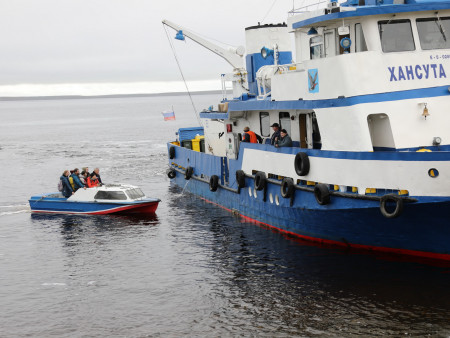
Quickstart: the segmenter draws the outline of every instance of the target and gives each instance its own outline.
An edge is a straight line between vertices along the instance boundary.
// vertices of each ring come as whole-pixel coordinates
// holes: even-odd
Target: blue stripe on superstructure
[[[449,95],[449,86],[440,86],[438,87],[424,88],[401,91],[362,95],[357,96],[332,99],[308,100],[271,101],[271,99],[261,100],[254,99],[246,101],[229,101],[229,112],[235,111],[254,110],[258,111],[263,110],[297,109],[309,109],[326,108],[351,106],[359,104],[370,103],[396,101],[410,99],[436,97]]]
[[[292,24],[293,29],[296,29],[322,22],[353,17],[357,17],[378,15],[410,12],[427,11],[433,11],[446,9],[450,9],[450,2],[446,1],[444,2],[433,2],[409,4],[369,6],[358,7],[354,10],[327,14],[296,22]]]
[[[217,119],[227,119],[229,118],[229,114],[227,113],[209,112],[206,112],[204,113],[200,113],[200,118]]]
[[[450,161],[450,151],[424,152],[407,152],[392,151],[380,152],[363,152],[341,151],[333,151],[301,148],[295,147],[287,147],[277,148],[271,145],[246,143],[242,142],[240,146],[239,160],[242,161],[243,151],[245,149],[253,149],[261,151],[296,155],[298,152],[302,152],[306,153],[310,156],[315,157],[335,159],[360,160],[387,161]]]

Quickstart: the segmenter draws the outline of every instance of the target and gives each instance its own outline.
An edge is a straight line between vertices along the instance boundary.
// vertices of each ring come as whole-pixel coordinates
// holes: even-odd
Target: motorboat
[[[158,206],[160,199],[146,197],[140,188],[136,186],[123,184],[107,184],[98,187],[79,189],[69,198],[65,198],[61,192],[52,193],[32,196],[29,200],[30,208],[33,213],[81,214],[92,215],[96,215],[111,214],[115,213],[119,214],[143,214],[154,213]]]

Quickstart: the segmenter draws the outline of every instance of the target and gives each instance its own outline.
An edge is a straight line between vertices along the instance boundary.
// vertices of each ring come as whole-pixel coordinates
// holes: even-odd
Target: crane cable
[[[185,86],[192,105],[194,112],[195,115],[200,126],[201,126],[201,124],[199,116],[196,108],[191,94],[189,89],[184,75],[180,64],[174,47],[170,38],[169,37],[166,27],[167,26],[163,23],[164,28],[165,32],[173,53],[175,59],[181,75]]]
[[[202,126],[200,118],[194,103],[191,93],[189,89],[182,70],[174,47],[170,38],[169,37],[166,26],[163,22],[163,25],[165,32],[173,53],[175,59],[181,75],[186,88],[188,94],[199,126]],[[204,137],[208,144],[209,150],[214,156],[214,154],[213,149],[209,140],[208,136],[204,132]]]

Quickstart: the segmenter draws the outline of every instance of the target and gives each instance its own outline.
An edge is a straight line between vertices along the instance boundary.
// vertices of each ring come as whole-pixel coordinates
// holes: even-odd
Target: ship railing
[[[288,15],[292,16],[298,14],[299,14],[310,11],[312,9],[318,9],[325,6],[320,6],[320,5],[329,3],[329,1],[320,1],[318,2],[309,4],[298,8],[294,8],[288,12]],[[313,7],[314,5],[316,7],[314,8]]]
[[[260,68],[257,72],[256,77],[257,81],[258,93],[257,100],[263,100],[267,98],[267,97],[271,95],[271,78],[277,74],[283,74],[297,72],[301,72],[306,71],[302,63],[294,63],[292,64],[274,65],[264,66]]]

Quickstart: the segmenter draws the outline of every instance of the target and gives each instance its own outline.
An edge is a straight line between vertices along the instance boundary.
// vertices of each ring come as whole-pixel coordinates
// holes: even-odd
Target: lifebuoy
[[[290,178],[284,177],[281,183],[281,196],[284,198],[289,198],[293,195],[294,191],[294,183],[292,178]]]
[[[210,179],[209,186],[211,191],[215,192],[217,190],[219,182],[219,177],[216,175],[212,175]]]
[[[167,176],[171,179],[175,178],[176,176],[176,171],[172,168],[171,168],[167,170]]]
[[[188,180],[190,179],[193,173],[193,168],[189,166],[188,166],[185,171],[185,179]]]
[[[316,199],[317,202],[321,205],[326,205],[330,203],[330,193],[327,185],[323,184],[320,183],[320,184],[315,185],[314,190],[314,195]]]
[[[169,158],[171,159],[175,158],[175,147],[173,146],[172,145],[169,149]]]
[[[380,200],[380,210],[383,216],[387,218],[393,218],[397,217],[402,213],[403,209],[403,200],[399,197],[393,194],[388,194],[383,196],[382,196]],[[387,209],[387,204],[389,203],[391,202],[395,203],[395,210],[391,211]]]
[[[242,170],[237,170],[236,173],[236,181],[239,189],[240,188],[244,188],[245,186],[245,172]]]
[[[259,191],[264,189],[266,187],[267,181],[266,176],[264,172],[257,172],[254,179],[255,189]]]
[[[307,154],[303,152],[300,152],[296,154],[294,164],[296,173],[300,176],[304,176],[308,174],[310,170],[310,165],[309,158]]]

